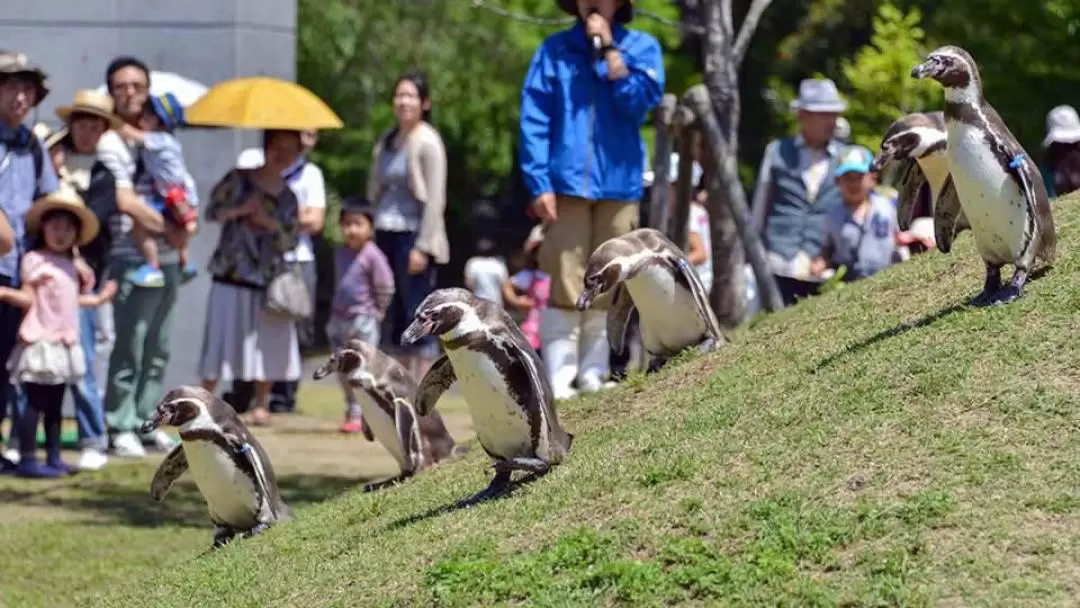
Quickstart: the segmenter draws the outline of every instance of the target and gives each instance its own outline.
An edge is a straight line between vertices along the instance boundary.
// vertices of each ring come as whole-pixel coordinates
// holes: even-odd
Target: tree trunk
[[[675,190],[674,203],[670,208],[669,213],[668,238],[685,252],[688,246],[688,230],[689,210],[693,194],[692,174],[696,141],[693,129],[689,128],[680,128],[677,132],[677,143],[679,158],[677,178]],[[667,186],[667,175],[664,180]]]
[[[667,234],[669,213],[668,208],[667,177],[670,169],[670,157],[673,147],[673,137],[671,129],[671,120],[677,104],[677,97],[672,94],[665,94],[660,105],[654,113],[654,121],[655,139],[653,165],[654,178],[643,225]]]
[[[704,168],[703,181],[708,186],[707,209],[709,220],[711,257],[713,278],[710,288],[710,302],[720,324],[724,329],[733,329],[745,321],[748,309],[746,298],[745,251],[732,210],[731,202],[724,197],[724,192],[719,186],[713,159],[709,146],[705,142],[705,138],[701,136],[700,161]]]

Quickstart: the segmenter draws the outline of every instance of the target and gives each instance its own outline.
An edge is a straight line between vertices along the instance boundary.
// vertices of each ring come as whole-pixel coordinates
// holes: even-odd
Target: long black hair
[[[431,120],[432,112],[431,108],[424,109],[423,104],[430,100],[429,89],[426,76],[421,70],[412,70],[403,74],[396,80],[392,91],[396,91],[396,89],[402,82],[407,81],[412,83],[416,88],[420,98],[421,108],[421,120],[430,124]],[[399,127],[395,126],[386,136],[383,141],[383,148],[388,147],[399,132]]]

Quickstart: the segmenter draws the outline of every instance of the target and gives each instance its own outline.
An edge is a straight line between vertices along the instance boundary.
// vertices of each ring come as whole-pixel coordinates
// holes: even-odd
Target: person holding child
[[[75,471],[61,460],[60,428],[62,404],[66,385],[76,385],[86,372],[86,358],[79,340],[79,306],[96,307],[103,301],[101,295],[89,293],[91,285],[86,284],[80,289],[80,274],[76,267],[77,247],[89,244],[99,232],[98,220],[73,189],[63,183],[57,191],[37,200],[25,216],[27,233],[33,235],[35,240],[21,262],[21,288],[0,287],[0,301],[26,309],[26,314],[18,329],[18,342],[6,365],[13,381],[21,385],[27,401],[17,423],[20,454],[16,474],[23,477],[52,478],[64,476]],[[37,459],[37,425],[44,416],[47,458],[43,465]]]
[[[137,173],[143,170],[150,177],[151,189],[147,202],[165,218],[167,225],[174,228],[180,227],[188,237],[193,236],[197,228],[197,195],[194,182],[186,167],[181,144],[172,131],[184,123],[183,107],[172,93],[159,96],[150,96],[144,105],[137,128],[125,125],[121,127],[124,138],[140,146]],[[141,287],[163,287],[165,279],[161,269],[156,241],[152,233],[137,222],[132,226],[131,235],[146,262],[140,266],[129,270],[128,275],[132,283]],[[181,272],[181,285],[196,277],[197,271],[189,259],[187,247],[186,243],[176,248]]]
[[[360,197],[351,197],[342,202],[339,221],[344,243],[334,251],[336,288],[326,329],[331,348],[341,348],[349,339],[357,339],[377,347],[380,343],[380,326],[387,314],[395,289],[393,272],[385,255],[373,241],[374,208]],[[361,409],[355,393],[345,377],[338,376],[346,399],[345,421],[340,430],[344,433],[363,432]]]
[[[518,325],[532,348],[542,355],[542,346],[540,329],[542,316],[547,308],[551,287],[551,276],[539,269],[537,252],[544,238],[544,224],[538,224],[531,231],[519,255],[520,269],[502,284],[502,296],[506,303],[507,309],[524,313],[524,318]]]

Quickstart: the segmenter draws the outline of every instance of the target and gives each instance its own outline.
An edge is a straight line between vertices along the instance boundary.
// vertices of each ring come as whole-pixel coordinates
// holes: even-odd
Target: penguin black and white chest
[[[911,75],[915,78],[931,77],[945,89],[944,115],[948,137],[947,154],[951,181],[972,231],[976,247],[988,268],[983,291],[971,303],[981,305],[1012,301],[1019,297],[1036,260],[1051,263],[1055,255],[1056,234],[1046,189],[1037,167],[984,96],[981,79],[975,62],[968,53],[959,47],[950,45],[934,50],[921,65],[913,67]],[[1001,286],[1000,268],[1006,264],[1015,265],[1014,277],[1006,287]]]
[[[626,330],[632,312],[636,307],[640,320],[643,347],[655,361],[669,358],[690,347],[698,347],[705,351],[712,350],[724,342],[716,317],[708,301],[705,289],[683,252],[659,231],[649,228],[641,228],[603,242],[590,256],[586,263],[583,291],[577,302],[577,309],[583,310],[591,306],[601,294],[612,293],[608,308],[608,337],[614,351],[622,353]]]
[[[291,519],[291,511],[281,498],[273,469],[268,456],[258,440],[250,433],[231,406],[202,388],[185,386],[171,390],[159,403],[152,418],[142,426],[141,431],[146,434],[162,425],[179,426],[181,441],[163,460],[151,483],[151,496],[158,501],[163,500],[176,479],[189,470],[208,507],[211,519],[215,526],[214,547],[219,546],[237,534],[249,536],[259,533],[274,523]]]
[[[402,336],[402,343],[412,343],[426,335],[437,335],[447,353],[435,362],[420,384],[414,404],[419,415],[429,412],[441,395],[454,383],[458,383],[469,408],[478,441],[494,462],[496,474],[489,487],[469,500],[481,500],[504,490],[509,484],[511,470],[526,470],[542,476],[553,465],[561,463],[568,454],[574,436],[560,426],[553,400],[551,386],[540,359],[512,319],[497,304],[478,298],[466,289],[450,288],[433,291],[417,308],[414,319]]]
[[[383,445],[399,465],[400,475],[383,481],[366,485],[364,489],[368,491],[392,485],[450,456],[456,446],[437,410],[426,415],[428,425],[416,414],[412,404],[418,386],[410,374],[396,361],[372,345],[354,338],[332,353],[328,361],[314,371],[313,378],[317,380],[336,372],[341,380],[358,392],[357,399],[361,407],[365,437],[370,441],[377,440]]]

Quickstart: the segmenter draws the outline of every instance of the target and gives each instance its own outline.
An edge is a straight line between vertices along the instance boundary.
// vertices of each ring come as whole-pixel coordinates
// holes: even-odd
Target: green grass
[[[524,604],[536,606],[657,605],[925,606],[932,605],[1068,605],[1080,596],[1076,555],[1080,547],[1080,366],[1080,310],[1077,200],[1061,199],[1054,206],[1060,242],[1057,264],[1010,306],[979,310],[961,305],[982,285],[982,267],[965,232],[951,255],[926,254],[872,278],[782,311],[733,334],[731,344],[706,358],[686,357],[651,378],[634,377],[608,393],[561,404],[560,415],[576,439],[569,459],[542,480],[522,486],[510,497],[459,511],[444,507],[484,487],[491,473],[480,449],[394,489],[371,495],[327,489],[297,503],[297,520],[210,555],[199,556],[211,537],[196,497],[188,492],[158,508],[144,495],[149,469],[90,478],[87,501],[114,493],[144,520],[114,517],[105,526],[41,522],[0,538],[0,560],[11,564],[24,555],[68,574],[39,575],[70,606],[456,606]],[[20,580],[15,595],[3,594],[6,605],[46,605],[49,591]],[[98,560],[101,545],[129,545]],[[104,573],[101,585],[89,585],[87,571]],[[69,579],[85,586],[62,589]]]

